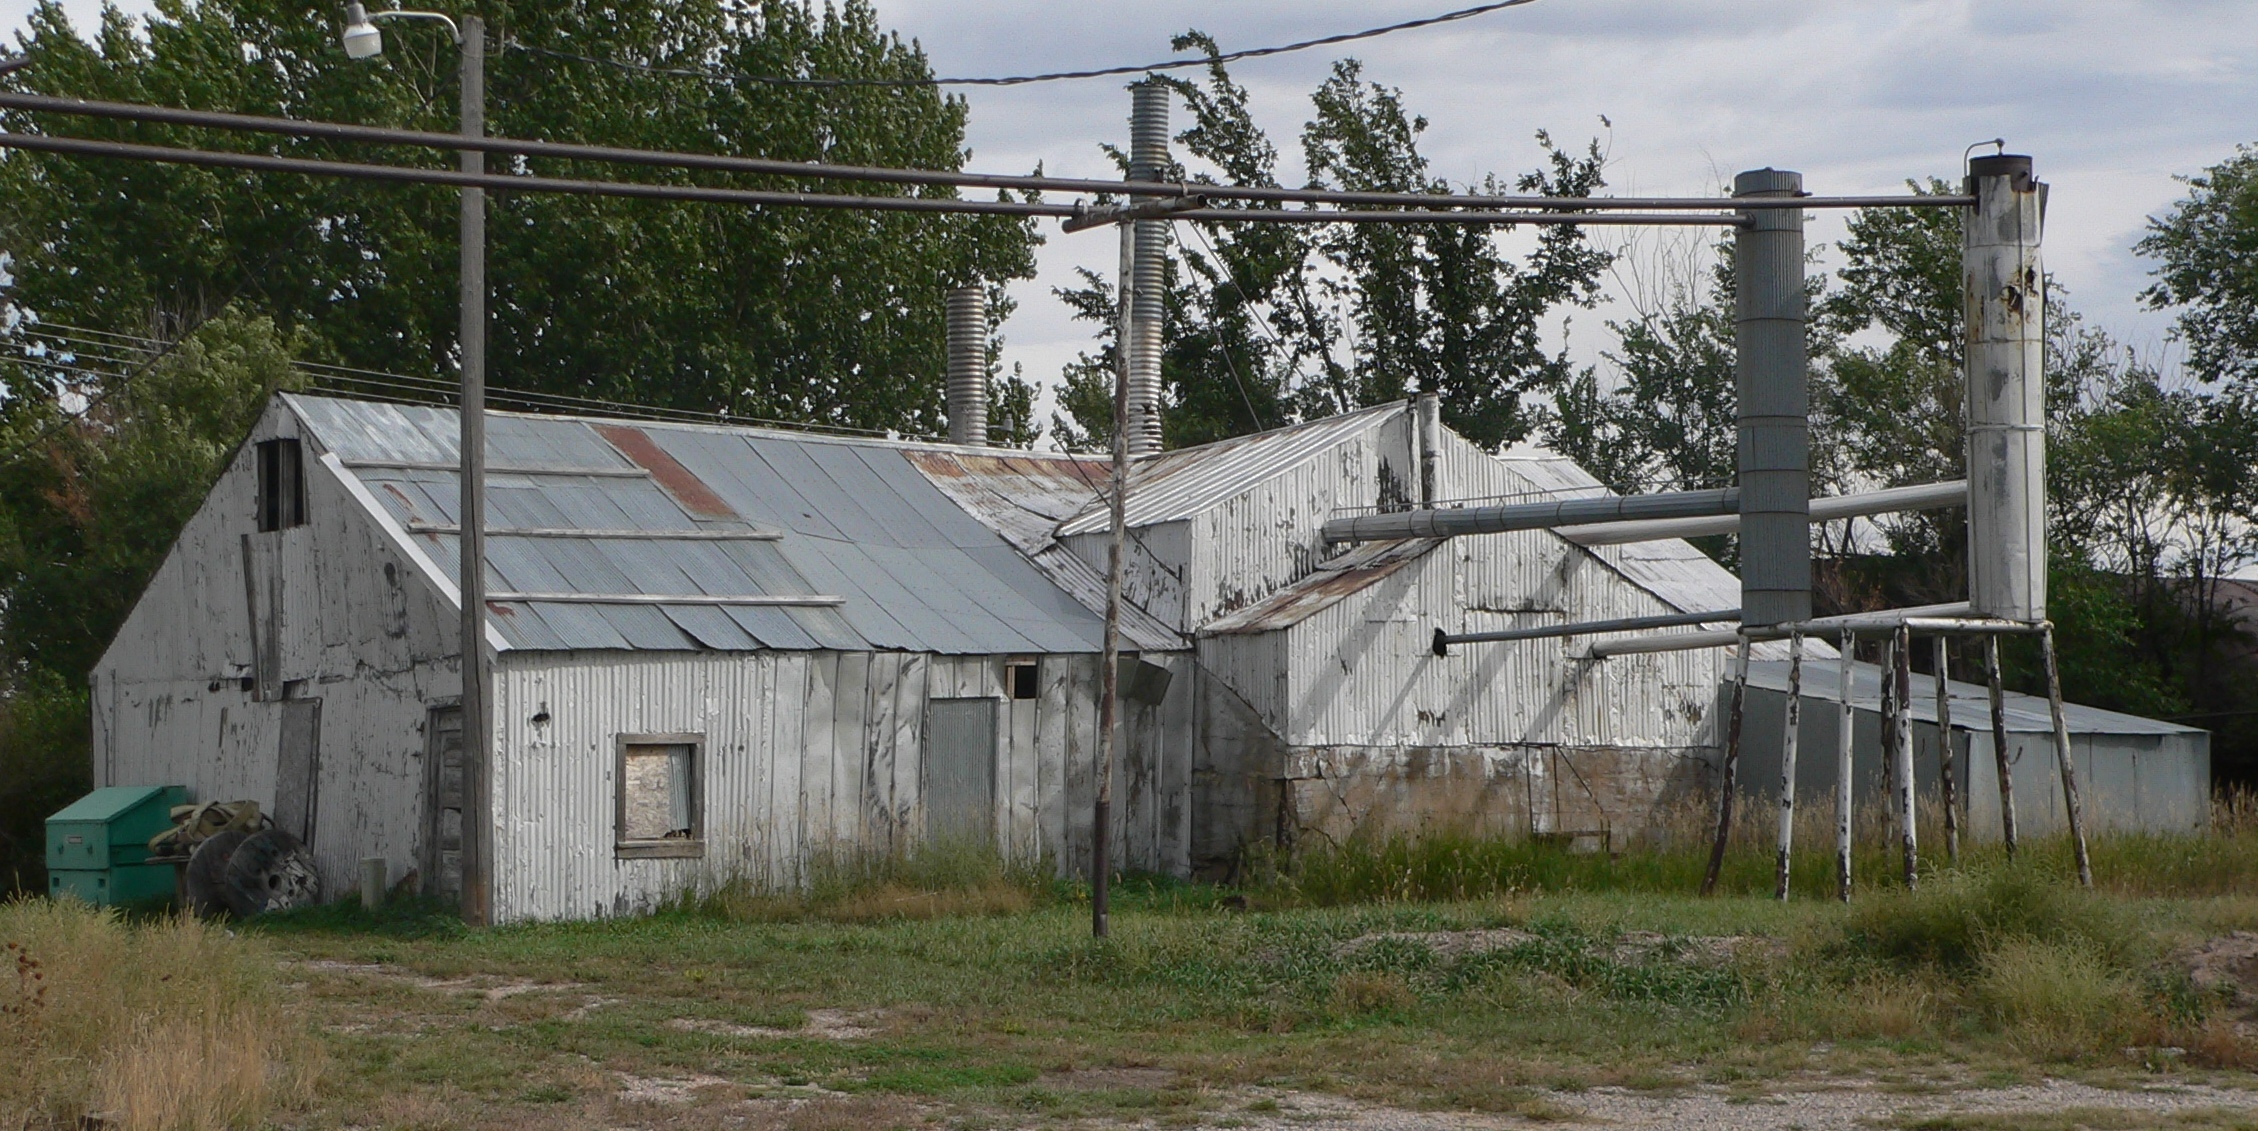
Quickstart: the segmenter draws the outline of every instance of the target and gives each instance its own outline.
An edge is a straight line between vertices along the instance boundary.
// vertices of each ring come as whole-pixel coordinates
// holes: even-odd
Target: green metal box
[[[150,899],[171,898],[175,889],[175,870],[170,864],[119,865],[106,870],[50,870],[50,896],[55,897],[70,894],[87,903],[97,906],[121,905]]]
[[[187,802],[187,790],[181,786],[116,786],[95,790],[47,819],[47,857],[51,896],[68,891],[90,903],[106,905],[170,893],[173,873],[168,865],[147,865],[149,840],[172,826],[171,807]]]

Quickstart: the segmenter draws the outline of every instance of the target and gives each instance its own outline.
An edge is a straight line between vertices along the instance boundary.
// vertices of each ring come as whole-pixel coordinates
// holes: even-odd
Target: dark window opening
[[[301,445],[298,439],[277,439],[257,443],[257,529],[263,533],[301,525],[306,521]]]
[[[1006,664],[1008,695],[1015,700],[1031,700],[1039,698],[1038,665],[1032,662]]]

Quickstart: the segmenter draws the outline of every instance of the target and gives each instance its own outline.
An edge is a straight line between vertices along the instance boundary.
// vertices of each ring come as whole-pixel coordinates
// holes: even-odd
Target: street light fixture
[[[486,304],[484,191],[466,186],[460,190],[460,359],[462,378],[459,418],[459,591],[461,610],[462,823],[460,903],[464,919],[479,926],[490,922],[490,890],[493,830],[489,667],[484,644],[487,636],[484,537]],[[420,19],[445,23],[460,50],[460,134],[467,139],[484,136],[483,20],[467,14],[460,23],[441,13],[400,10],[370,12],[357,0],[346,5],[340,42],[351,59],[369,59],[382,53],[383,43],[377,20]],[[484,152],[466,149],[458,155],[464,173],[484,174]]]
[[[344,26],[341,36],[342,43],[349,57],[357,60],[371,58],[381,54],[383,50],[382,33],[375,25],[376,21],[386,19],[424,19],[445,23],[457,45],[464,42],[463,32],[453,19],[441,13],[403,10],[386,10],[371,14],[357,1],[346,4]]]

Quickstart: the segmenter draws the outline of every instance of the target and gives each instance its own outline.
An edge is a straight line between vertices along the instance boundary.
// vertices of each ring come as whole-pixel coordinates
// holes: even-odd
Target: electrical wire
[[[1498,0],[1485,4],[1378,27],[1275,46],[1226,52],[1209,56],[1166,60],[1154,63],[998,77],[880,79],[876,78],[826,78],[738,74],[699,68],[677,68],[597,57],[505,40],[503,48],[581,62],[669,76],[792,87],[869,87],[894,88],[954,86],[1005,87],[1047,82],[1091,79],[1208,66],[1273,56],[1379,37],[1397,32],[1454,22],[1535,2],[1531,0]]]
[[[180,342],[44,321],[0,342],[15,352],[0,354],[0,358],[26,367],[115,382],[132,381],[158,355],[178,346]],[[489,386],[490,399],[529,411],[621,416],[662,422],[719,425],[747,425],[870,438],[935,439],[925,435],[738,415],[731,413],[657,408],[604,399]],[[382,389],[398,394],[389,399],[415,404],[453,404],[459,388],[452,380],[293,360],[292,368],[312,380],[316,389],[349,386],[359,389]],[[30,349],[43,344],[54,352],[48,355],[33,354]],[[114,367],[107,369],[77,364],[82,360]]]

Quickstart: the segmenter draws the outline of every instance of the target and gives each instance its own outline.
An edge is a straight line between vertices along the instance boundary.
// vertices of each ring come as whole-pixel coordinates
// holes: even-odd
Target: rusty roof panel
[[[839,595],[844,607],[727,607],[515,602],[494,605],[496,627],[513,647],[551,649],[881,649],[966,654],[1096,652],[1102,644],[1102,621],[1083,593],[1060,586],[1055,568],[1040,568],[1003,536],[978,520],[910,460],[951,450],[736,428],[590,421],[496,413],[488,424],[493,462],[554,468],[647,468],[651,476],[493,474],[488,484],[490,526],[648,530],[727,529],[747,522],[785,534],[777,542],[490,537],[489,582],[496,591],[742,595]],[[456,422],[451,410],[294,396],[290,400],[318,442],[345,459],[452,463]],[[396,521],[453,524],[459,487],[451,469],[363,467],[354,469]],[[443,571],[457,569],[457,539],[450,533],[413,534]],[[999,457],[1031,474],[1043,457]],[[988,458],[956,450],[953,455],[980,466]]]
[[[1436,539],[1411,539],[1360,544],[1354,551],[1324,563],[1318,571],[1255,604],[1216,621],[1201,630],[1202,636],[1260,633],[1290,627],[1389,576],[1443,543]]]

